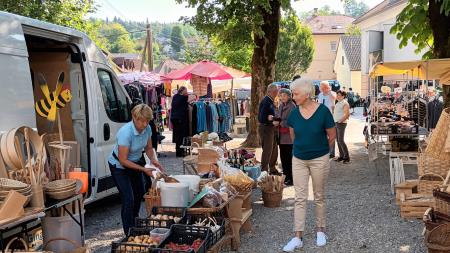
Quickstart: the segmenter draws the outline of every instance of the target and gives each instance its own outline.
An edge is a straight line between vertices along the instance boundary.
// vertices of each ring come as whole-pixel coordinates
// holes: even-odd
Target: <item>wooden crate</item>
[[[427,195],[416,194],[412,194],[412,195],[408,197],[407,196],[405,200],[400,202],[400,214],[402,218],[415,218],[422,219],[425,212],[429,207],[433,207],[434,203],[433,198]]]
[[[418,180],[406,180],[406,181],[396,185],[395,188],[396,200],[397,204],[400,204],[401,200],[405,200],[406,198],[411,196],[415,193],[417,193]]]

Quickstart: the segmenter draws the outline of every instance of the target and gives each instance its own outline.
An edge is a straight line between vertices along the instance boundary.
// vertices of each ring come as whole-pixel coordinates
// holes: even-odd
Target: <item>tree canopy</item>
[[[89,13],[95,12],[95,7],[92,0],[61,0],[57,1],[27,0],[2,0],[0,3],[0,10],[52,23],[77,29],[86,33],[101,47],[105,48],[105,40],[99,38],[98,30],[100,26],[100,22],[91,21],[86,18]]]
[[[171,34],[171,38],[170,36],[171,41],[171,45],[173,50],[178,53],[179,51],[180,53],[181,49],[184,49],[186,45],[186,40],[184,36],[182,27],[180,26],[174,26],[172,29]]]
[[[276,64],[275,77],[277,81],[291,80],[294,75],[304,73],[310,65],[312,61],[314,53],[314,43],[311,30],[305,25],[301,24],[297,16],[293,13],[290,13],[281,20],[280,29],[280,34],[276,60]]]
[[[365,3],[362,1],[358,2],[355,0],[344,0],[344,14],[352,17],[356,18],[360,16],[369,10],[369,6]]]
[[[100,33],[108,40],[107,47],[106,49],[113,53],[131,53],[135,52],[136,45],[132,39],[131,41],[130,35],[127,31],[121,24],[117,23],[103,23],[100,29]]]

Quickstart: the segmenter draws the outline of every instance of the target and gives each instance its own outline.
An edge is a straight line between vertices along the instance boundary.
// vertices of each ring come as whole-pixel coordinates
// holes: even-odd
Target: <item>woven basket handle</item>
[[[444,180],[445,179],[441,176],[437,174],[433,173],[427,173],[419,177],[419,181],[424,179],[421,179],[426,176],[431,176],[440,178],[443,182]]]
[[[24,246],[26,251],[28,251],[28,246],[26,242],[25,242],[23,238],[17,237],[9,241],[5,248],[5,252],[7,252],[8,251],[10,246],[11,246],[13,242],[18,241],[20,241],[23,245]],[[10,251],[14,252],[14,248],[13,250]]]
[[[81,247],[79,246],[78,246],[76,242],[70,239],[62,237],[59,237],[51,239],[44,244],[43,249],[46,250],[47,246],[52,242],[60,240],[66,241],[70,243],[76,248]]]

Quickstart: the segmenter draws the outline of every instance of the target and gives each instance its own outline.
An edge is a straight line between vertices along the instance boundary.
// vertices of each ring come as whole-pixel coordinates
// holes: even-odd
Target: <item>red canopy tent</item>
[[[250,74],[228,67],[222,65],[211,61],[204,60],[199,62],[189,65],[182,69],[173,71],[161,77],[164,79],[173,80],[190,80],[193,75],[210,78],[212,80],[224,80],[237,78],[248,77],[250,76]]]

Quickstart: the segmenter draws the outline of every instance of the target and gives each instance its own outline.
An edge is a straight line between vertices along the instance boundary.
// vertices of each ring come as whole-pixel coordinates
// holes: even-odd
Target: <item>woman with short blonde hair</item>
[[[309,179],[311,176],[314,194],[317,235],[317,246],[324,246],[326,242],[325,230],[326,220],[325,197],[325,186],[330,167],[329,156],[330,148],[336,137],[335,123],[330,111],[325,105],[315,102],[312,98],[314,94],[314,89],[311,81],[303,79],[297,79],[291,85],[291,90],[293,94],[293,98],[298,106],[291,112],[288,118],[288,123],[291,137],[294,141],[293,148],[292,168],[295,193],[294,220],[294,228],[295,236],[284,246],[283,251],[288,252],[293,252],[294,250],[303,246],[303,234],[305,230],[306,209]]]
[[[144,150],[153,165],[161,170],[163,168],[155,158],[151,138],[152,132],[149,123],[153,118],[153,112],[151,108],[144,104],[138,104],[132,110],[132,121],[127,123],[119,129],[116,138],[116,144],[108,160],[108,162],[112,177],[121,197],[122,205],[121,215],[123,228],[125,235],[128,234],[129,228],[134,227],[135,223],[135,218],[138,217],[142,198],[145,193],[144,184],[144,174],[152,177],[153,169],[145,168],[145,159],[143,155]]]

